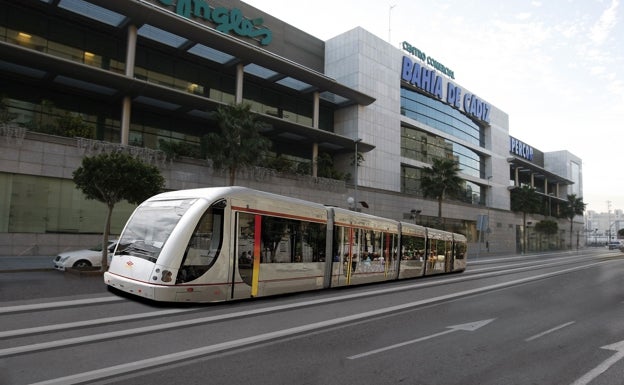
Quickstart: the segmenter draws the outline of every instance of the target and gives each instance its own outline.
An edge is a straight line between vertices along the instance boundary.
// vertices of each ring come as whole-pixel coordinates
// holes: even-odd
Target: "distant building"
[[[585,220],[587,232],[587,244],[602,245],[611,240],[624,239],[624,237],[618,236],[618,232],[624,228],[624,211],[620,209],[617,209],[612,212],[600,213],[592,210],[588,210],[585,215]]]

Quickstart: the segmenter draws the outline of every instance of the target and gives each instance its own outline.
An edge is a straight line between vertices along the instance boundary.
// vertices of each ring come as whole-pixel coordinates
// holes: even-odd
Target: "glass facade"
[[[484,147],[484,135],[483,131],[479,125],[458,110],[436,99],[421,94],[413,90],[405,88],[401,88],[401,114],[405,116],[418,121],[472,144],[480,147]]]
[[[422,169],[420,168],[403,164],[401,167],[401,193],[410,194],[422,197],[424,196],[421,186],[420,180],[422,176]],[[472,182],[464,180],[462,184],[462,192],[454,199],[462,202],[477,205],[484,205],[486,192],[484,187]]]
[[[189,149],[190,156],[198,155],[202,136],[217,128],[209,116],[210,108],[235,101],[236,67],[219,62],[210,48],[199,44],[183,48],[172,46],[152,33],[155,28],[141,27],[138,32],[133,78],[158,86],[208,99],[214,103],[204,111],[191,111],[165,96],[157,99],[142,95],[132,95],[128,145],[163,150],[171,144]],[[3,110],[13,123],[30,131],[62,136],[95,139],[113,143],[121,143],[122,91],[92,82],[46,72],[45,66],[28,67],[0,59],[0,75],[3,85],[0,95]],[[95,73],[102,70],[126,76],[127,31],[119,29],[117,23],[80,22],[76,15],[60,6],[51,13],[17,2],[0,6],[0,42],[70,61]],[[86,202],[71,180],[57,179],[24,175],[0,174],[2,201],[0,231],[32,233],[60,232],[75,233],[102,233],[105,207],[97,202]],[[243,81],[243,101],[251,105],[252,111],[306,127],[313,127],[313,93],[297,91],[246,72]],[[276,137],[266,163],[280,166],[280,171],[310,173],[310,150]],[[319,109],[319,129],[332,132],[335,106],[321,99]],[[112,233],[118,233],[135,206],[121,203],[114,210]],[[47,76],[45,87],[40,83]]]
[[[431,164],[435,158],[452,158],[458,161],[461,172],[478,178],[483,177],[483,159],[478,153],[466,147],[446,139],[421,130],[407,127],[402,127],[401,147],[401,154],[403,157]]]
[[[104,23],[86,26],[67,19],[62,14],[50,15],[34,9],[12,4],[0,7],[0,40],[15,45],[85,65],[121,74],[126,73],[126,33],[120,34],[118,29]],[[120,143],[121,98],[112,96],[119,91],[106,87],[56,75],[54,91],[48,87],[44,92],[33,80],[33,86],[11,77],[2,93],[3,99],[7,99],[11,113],[17,113],[21,116],[16,122],[32,130],[58,134],[66,133],[46,131],[45,120],[54,122],[61,114],[79,115],[93,130],[94,138]],[[235,101],[235,67],[222,65],[201,54],[197,49],[176,49],[146,33],[139,33],[136,50],[134,78],[179,91],[207,98],[215,102],[227,104]],[[181,107],[174,102],[139,96],[135,98],[132,107],[129,144],[157,149],[161,139],[197,145],[205,132],[216,129],[206,119],[205,110],[195,115],[176,111]],[[251,75],[245,75],[242,100],[251,104],[253,111],[282,119],[286,121],[312,127],[313,101],[311,93],[298,93]],[[333,107],[321,101],[319,116],[319,129],[333,131]],[[10,70],[24,74],[45,73],[31,68],[10,67]],[[73,93],[63,94],[64,85],[85,91],[80,99]],[[0,63],[0,68],[12,65]],[[53,107],[47,112],[46,107]]]
[[[74,180],[68,180],[35,176],[0,173],[0,220],[0,232],[19,233],[65,233],[88,234],[101,234],[104,228],[107,212],[106,205],[100,202],[86,199],[82,192],[75,188]],[[117,204],[114,209],[111,226],[111,234],[120,234],[124,225],[136,206],[123,201]]]
[[[480,147],[484,147],[484,136],[483,129],[476,123],[456,109],[435,99],[428,97],[410,89],[401,88],[401,114],[446,133],[456,138]],[[485,158],[475,151],[454,141],[417,128],[402,126],[401,133],[401,157],[432,165],[434,159],[446,158],[453,159],[458,162],[461,173],[478,178],[485,178]],[[420,186],[421,168],[403,164],[401,168],[401,192],[414,195],[423,196]],[[481,185],[468,181],[463,181],[463,192],[456,199],[466,203],[480,205],[485,204],[485,191]]]

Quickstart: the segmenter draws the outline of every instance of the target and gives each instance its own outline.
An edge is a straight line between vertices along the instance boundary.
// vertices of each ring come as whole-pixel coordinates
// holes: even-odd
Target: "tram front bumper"
[[[155,293],[157,286],[137,281],[108,272],[104,272],[104,281],[109,287],[131,294],[154,300],[156,300]]]

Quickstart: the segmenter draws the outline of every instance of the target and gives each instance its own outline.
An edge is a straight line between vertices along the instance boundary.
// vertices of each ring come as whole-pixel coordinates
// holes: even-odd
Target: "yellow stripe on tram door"
[[[254,297],[258,295],[259,275],[259,271],[261,256],[261,215],[255,215],[254,226],[254,239],[253,258],[252,281],[251,296]]]

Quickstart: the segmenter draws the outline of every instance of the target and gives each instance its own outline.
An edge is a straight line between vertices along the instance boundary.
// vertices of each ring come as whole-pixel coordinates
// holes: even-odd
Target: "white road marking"
[[[527,342],[531,341],[561,329],[571,325],[575,323],[575,321],[570,321],[572,322],[565,323],[543,332],[535,335],[524,340]]]
[[[495,319],[490,319],[488,320],[478,321],[470,323],[446,327],[451,330],[448,330],[431,335],[392,345],[370,351],[355,355],[347,357],[347,358],[352,360],[357,359],[401,347],[419,342],[451,333],[458,331],[474,331],[488,324]]]
[[[87,299],[63,301],[52,302],[24,305],[8,306],[0,308],[0,314],[5,314],[21,312],[47,310],[47,309],[58,308],[73,307],[83,305],[88,305],[101,303],[116,302],[124,300],[122,297],[110,296],[109,297],[87,298]]]
[[[229,319],[272,312],[300,307],[370,296],[372,292],[376,295],[398,291],[403,291],[410,287],[423,287],[436,285],[440,283],[433,281],[425,283],[382,289],[378,289],[373,292],[369,291],[346,295],[307,301],[294,304],[279,305],[255,310],[238,312],[227,314],[180,321],[117,331],[90,335],[29,345],[19,346],[0,350],[0,358],[32,352],[76,345],[142,334],[202,324]],[[569,272],[587,269],[599,264],[608,263],[605,261],[590,264],[538,275],[464,291],[405,304],[406,308],[420,306],[439,301],[451,299],[462,296],[475,294],[551,277]],[[452,282],[460,278],[443,280],[447,282]],[[491,274],[486,272],[485,277]]]
[[[596,378],[607,370],[613,365],[623,358],[624,358],[624,340],[613,344],[601,347],[602,349],[613,350],[617,352],[617,353],[601,363],[596,367],[574,382],[572,385],[587,385]]]
[[[30,385],[70,385],[114,377],[138,371],[175,363],[223,351],[313,331],[400,311],[433,303],[481,293],[521,284],[591,267],[606,262],[598,262],[593,264],[571,268],[491,285],[408,303],[338,318],[267,333],[188,350],[123,364],[44,381]],[[0,357],[32,351],[50,347],[31,345],[27,346],[0,350]],[[119,331],[114,333],[104,333],[91,340],[110,339],[112,334],[119,334]],[[128,331],[131,335],[145,331],[145,327]],[[358,297],[364,294],[359,293],[355,295],[347,295],[341,297]],[[169,328],[171,324],[160,325],[162,329]],[[150,328],[150,332],[155,330],[159,325]],[[70,341],[71,344],[83,343],[78,341]],[[86,336],[75,340],[86,340]],[[190,320],[186,322],[193,322],[198,320]],[[282,308],[289,308],[285,304]]]

